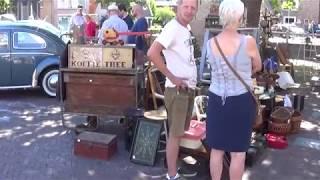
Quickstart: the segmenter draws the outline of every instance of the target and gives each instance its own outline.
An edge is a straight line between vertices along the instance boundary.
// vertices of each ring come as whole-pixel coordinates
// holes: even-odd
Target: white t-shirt
[[[70,31],[73,27],[74,26],[80,26],[84,24],[85,24],[85,19],[84,15],[73,15],[70,20],[70,26],[69,24]]]
[[[165,57],[168,70],[174,75],[178,77],[187,78],[186,82],[189,88],[195,88],[197,81],[197,70],[195,62],[194,53],[194,48],[192,43],[191,34],[187,28],[182,26],[175,18],[168,22],[165,26],[160,34],[156,39],[156,41],[163,45],[164,48],[163,53]],[[176,87],[167,77],[166,80],[165,87]]]

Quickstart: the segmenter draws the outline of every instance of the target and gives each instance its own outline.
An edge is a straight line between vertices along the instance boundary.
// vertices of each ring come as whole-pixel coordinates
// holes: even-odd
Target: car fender
[[[41,61],[35,68],[34,73],[33,71],[32,82],[32,87],[36,87],[38,86],[38,82],[40,75],[46,68],[54,66],[58,66],[59,67],[60,60],[60,56],[58,56],[52,55],[54,56],[50,56]]]

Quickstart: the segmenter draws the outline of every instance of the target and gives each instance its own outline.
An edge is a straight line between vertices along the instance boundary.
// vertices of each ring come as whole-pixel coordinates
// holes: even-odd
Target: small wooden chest
[[[94,132],[87,132],[87,131],[78,135],[74,143],[74,154],[77,155],[85,157],[90,158],[105,160],[109,160],[113,154],[117,151],[117,144],[116,135],[98,133]]]

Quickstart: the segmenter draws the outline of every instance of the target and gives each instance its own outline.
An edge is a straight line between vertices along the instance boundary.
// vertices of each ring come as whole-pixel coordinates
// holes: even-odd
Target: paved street
[[[13,91],[0,91],[0,150],[1,154],[0,169],[0,180],[73,180],[101,179],[120,180],[143,179],[144,173],[159,175],[164,173],[163,168],[142,166],[133,164],[129,160],[129,153],[124,150],[123,140],[118,141],[118,153],[109,161],[104,161],[94,160],[77,157],[73,155],[73,141],[75,136],[73,132],[68,131],[62,127],[59,104],[55,99],[45,97],[38,90],[15,90]]]
[[[118,153],[109,161],[103,161],[95,160],[74,156],[72,151],[73,147],[74,133],[67,130],[62,127],[59,104],[55,99],[51,99],[44,96],[37,90],[14,90],[12,91],[0,91],[0,150],[1,154],[0,169],[0,180],[85,180],[89,179],[98,180],[132,180],[159,179],[165,172],[163,166],[159,160],[155,167],[142,166],[134,164],[129,161],[129,153],[124,150],[124,144],[122,138],[122,129],[120,125],[109,129],[116,130],[119,136],[118,145]],[[320,168],[320,120],[319,94],[315,93],[309,94],[306,99],[305,114],[305,119],[301,133],[289,136],[289,147],[285,150],[279,150],[267,149],[252,168],[247,169],[244,179],[251,180],[319,180]],[[311,89],[302,89],[295,93],[306,93]],[[204,180],[208,178],[193,178],[195,179]]]

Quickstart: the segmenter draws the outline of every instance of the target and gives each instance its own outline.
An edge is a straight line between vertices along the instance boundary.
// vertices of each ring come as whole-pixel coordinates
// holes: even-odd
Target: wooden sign
[[[75,45],[69,45],[69,51],[68,68],[83,69],[131,69],[133,66],[133,48],[127,47],[109,47],[97,46]]]
[[[68,67],[71,68],[78,68],[82,69],[85,68],[96,69],[103,68],[102,59],[102,48],[100,47],[95,47],[79,46],[73,45],[75,46],[69,46],[69,52]]]
[[[106,68],[117,69],[128,69],[132,68],[133,62],[133,49],[129,48],[121,48],[116,47],[114,48],[103,48],[103,62]]]
[[[131,148],[131,153],[130,158],[132,162],[145,165],[154,165],[155,159],[157,153],[157,149],[161,130],[162,125],[162,121],[152,121],[141,118],[138,122],[135,133],[134,138],[133,144]]]

